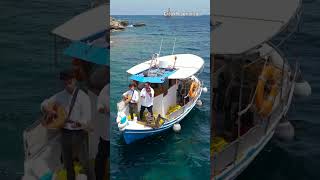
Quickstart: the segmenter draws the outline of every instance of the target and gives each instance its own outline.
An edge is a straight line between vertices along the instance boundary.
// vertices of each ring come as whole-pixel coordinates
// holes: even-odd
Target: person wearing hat
[[[61,130],[62,135],[61,139],[62,147],[62,155],[64,166],[67,172],[67,180],[75,180],[75,173],[73,163],[73,157],[77,156],[84,168],[84,173],[89,174],[85,171],[87,171],[88,162],[87,147],[87,133],[89,121],[91,120],[91,105],[90,100],[87,94],[81,90],[76,86],[76,79],[73,70],[66,70],[61,72],[60,73],[60,79],[63,83],[64,90],[61,91],[49,98],[44,100],[41,104],[41,108],[42,112],[53,115],[55,115],[56,112],[49,108],[49,104],[53,103],[63,108],[67,115],[64,126]]]

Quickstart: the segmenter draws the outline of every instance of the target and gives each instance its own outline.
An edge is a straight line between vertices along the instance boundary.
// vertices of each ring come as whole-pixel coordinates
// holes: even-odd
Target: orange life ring
[[[279,91],[277,82],[279,78],[279,70],[274,67],[270,65],[267,65],[262,72],[262,73],[259,78],[259,80],[257,86],[257,92],[255,100],[256,106],[258,109],[259,114],[264,117],[266,117],[271,113],[274,101]],[[266,97],[268,98],[265,98],[265,87],[267,80],[269,80],[274,81],[272,85],[271,84],[271,89],[268,95]]]
[[[188,97],[194,98],[196,96],[197,92],[198,91],[196,91],[198,87],[198,83],[194,81],[193,81],[191,85],[190,84],[190,89],[188,95],[190,96]]]

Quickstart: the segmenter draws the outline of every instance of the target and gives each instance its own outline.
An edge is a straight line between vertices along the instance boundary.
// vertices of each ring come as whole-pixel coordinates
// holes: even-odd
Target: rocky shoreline
[[[111,31],[114,31],[123,30],[129,26],[129,22],[126,20],[119,20],[112,17],[110,17],[110,27]],[[145,23],[139,22],[132,25],[134,27],[141,27],[146,25]]]

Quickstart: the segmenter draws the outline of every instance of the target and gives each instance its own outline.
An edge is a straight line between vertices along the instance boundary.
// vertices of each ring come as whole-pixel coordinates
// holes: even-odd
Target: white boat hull
[[[282,90],[284,97],[286,97],[282,103],[279,101],[277,105],[273,110],[269,118],[267,119],[261,119],[262,123],[256,126],[251,129],[245,134],[227,146],[222,152],[215,155],[211,158],[212,171],[211,180],[224,180],[235,179],[240,173],[246,169],[246,168],[262,150],[264,147],[270,140],[274,134],[277,126],[282,118],[285,117],[289,109],[292,99],[294,93],[295,85],[296,84],[294,80],[288,80],[288,83],[283,83],[288,85],[285,85]],[[280,62],[281,65],[284,62],[281,55],[279,51],[276,51],[274,55],[275,61]],[[266,50],[274,47],[265,45]],[[293,75],[295,80],[297,70]],[[286,68],[289,69],[288,64],[285,64]],[[231,157],[226,158],[229,155],[233,156]],[[236,154],[236,157],[233,155]]]
[[[154,128],[149,127],[145,128],[145,127],[138,129],[140,128],[130,128],[130,126],[125,127],[123,131],[124,141],[125,139],[126,144],[129,144],[138,140],[139,140],[164,132],[173,127],[173,125],[178,123],[184,119],[187,116],[197,103],[202,93],[202,86],[199,86],[197,94],[198,95],[183,107],[180,109],[183,109],[183,112],[179,115],[171,119],[164,123],[161,127],[153,129]],[[201,84],[199,80],[195,77],[194,78]],[[117,118],[119,122],[119,117],[117,117]]]

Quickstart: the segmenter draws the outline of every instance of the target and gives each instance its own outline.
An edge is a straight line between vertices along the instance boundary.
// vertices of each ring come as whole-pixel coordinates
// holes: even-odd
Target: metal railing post
[[[56,68],[58,64],[57,55],[57,37],[58,36],[54,35],[54,65]]]

